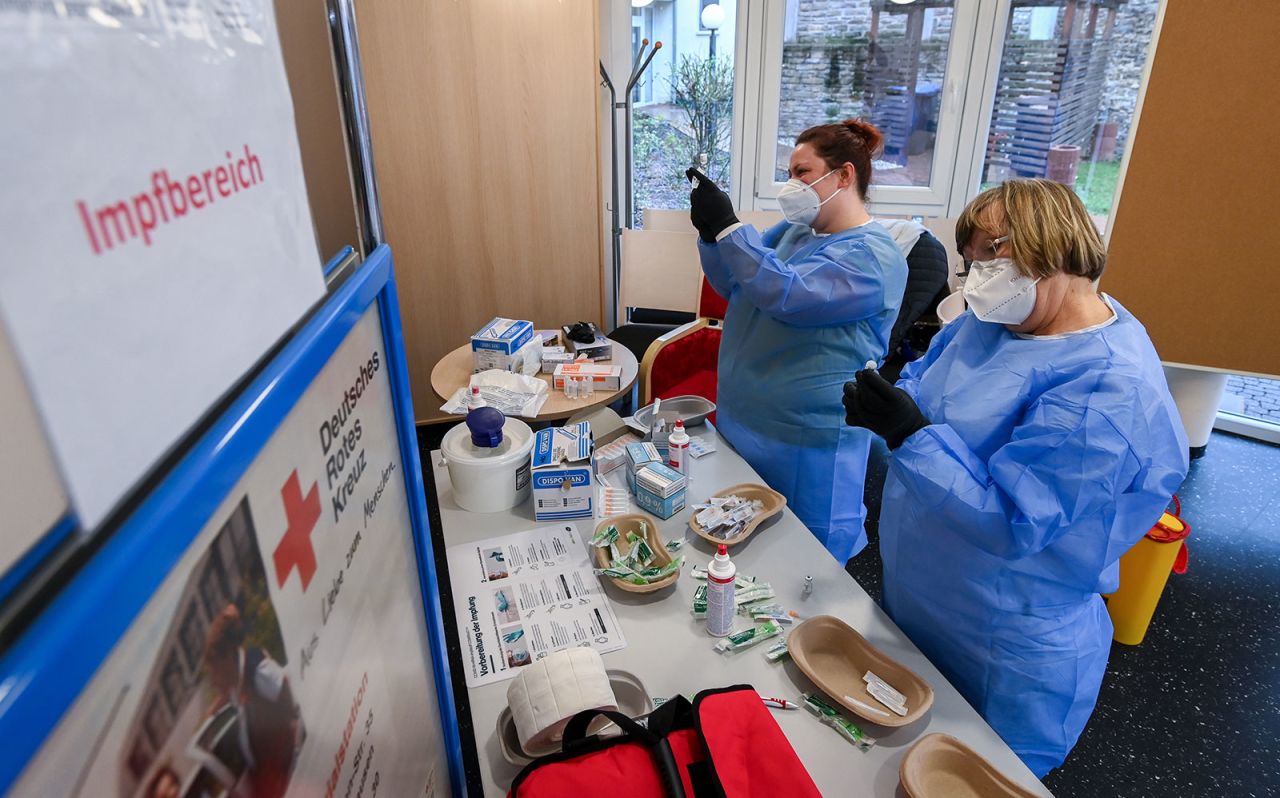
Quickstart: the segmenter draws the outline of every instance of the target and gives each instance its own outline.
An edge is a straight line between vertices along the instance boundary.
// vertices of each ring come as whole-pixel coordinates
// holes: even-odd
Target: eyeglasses
[[[1000,246],[1011,239],[1011,235],[1005,235],[1000,237],[992,239],[986,247],[990,249],[989,257],[980,260],[988,260],[996,258]],[[971,268],[972,260],[964,259],[962,262],[962,267],[956,271],[956,276],[962,278],[966,278]]]

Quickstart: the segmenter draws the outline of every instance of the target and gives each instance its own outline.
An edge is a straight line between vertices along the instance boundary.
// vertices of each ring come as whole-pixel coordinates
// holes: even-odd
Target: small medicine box
[[[592,517],[594,512],[595,485],[593,480],[591,459],[593,450],[590,424],[584,421],[563,427],[542,429],[537,432],[531,457],[532,477],[532,492],[535,520],[542,521]]]
[[[575,358],[584,357],[589,361],[610,360],[612,356],[612,341],[603,335],[596,335],[592,343],[585,343],[569,340],[568,347],[573,354]]]
[[[635,481],[638,471],[646,465],[653,463],[664,463],[665,459],[654,445],[649,443],[634,443],[626,446],[627,484],[633,494],[637,490]]]
[[[612,365],[600,365],[584,361],[576,361],[568,363],[562,363],[556,366],[553,377],[553,387],[557,390],[563,390],[565,377],[586,378],[591,379],[595,390],[608,391],[618,391],[621,387],[622,367]]]
[[[644,466],[637,472],[635,480],[635,503],[641,508],[665,520],[684,509],[686,502],[687,480],[685,476],[662,464],[655,463]]]
[[[530,355],[540,358],[540,339],[537,347],[527,347],[534,338],[532,322],[498,317],[493,319],[483,328],[471,337],[471,347],[473,355],[473,371],[477,373],[492,369],[517,372],[525,372],[524,358]]]

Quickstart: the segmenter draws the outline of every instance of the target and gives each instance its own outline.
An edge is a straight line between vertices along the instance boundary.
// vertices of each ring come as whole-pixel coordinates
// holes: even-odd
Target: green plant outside
[[[703,170],[715,181],[722,183],[727,172],[733,93],[733,72],[731,61],[726,57],[706,58],[684,55],[672,69],[669,81],[673,104],[685,112],[692,137],[683,148],[687,163]]]

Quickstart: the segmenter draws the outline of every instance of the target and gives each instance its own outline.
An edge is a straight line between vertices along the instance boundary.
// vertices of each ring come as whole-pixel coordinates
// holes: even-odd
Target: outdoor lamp
[[[725,19],[725,13],[721,5],[717,3],[713,3],[706,6],[701,13],[701,22],[702,26],[710,30],[714,31],[721,27]],[[633,5],[636,1],[637,0],[633,0]]]

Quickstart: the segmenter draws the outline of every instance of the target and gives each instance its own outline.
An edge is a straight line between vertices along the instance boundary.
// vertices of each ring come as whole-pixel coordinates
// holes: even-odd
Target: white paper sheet
[[[78,0],[0,0],[0,105],[7,117],[0,134],[4,163],[0,208],[6,251],[0,270],[0,308],[47,428],[79,520],[91,529],[164,452],[324,294],[322,267],[312,227],[289,93],[270,0],[137,0],[127,3]]]
[[[587,548],[574,525],[550,526],[450,547],[447,554],[457,624],[464,657],[464,672],[469,688],[511,678],[521,668],[554,652],[577,646],[590,646],[603,654],[623,648],[627,644],[598,578],[594,575]]]

